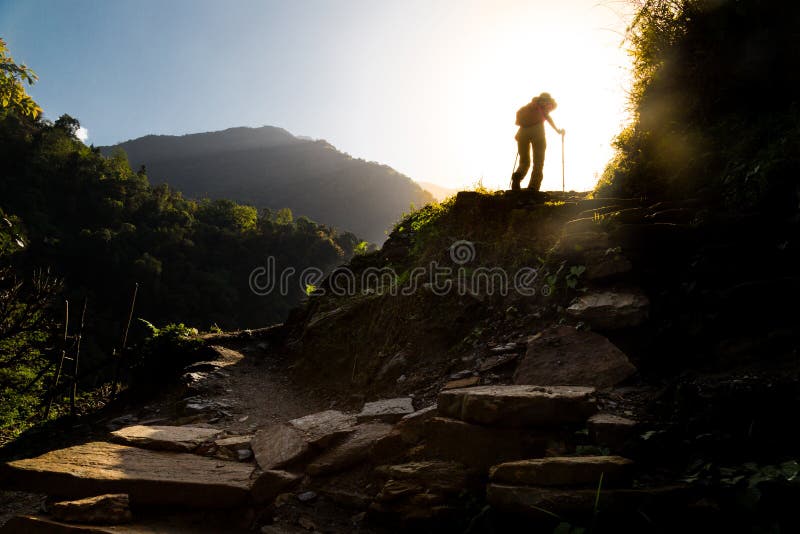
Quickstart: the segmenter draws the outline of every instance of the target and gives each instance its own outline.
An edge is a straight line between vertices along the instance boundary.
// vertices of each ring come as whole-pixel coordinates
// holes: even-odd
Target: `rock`
[[[459,380],[455,380],[447,382],[443,387],[444,390],[462,388],[467,387],[471,387],[479,384],[481,378],[477,376],[465,378]]]
[[[536,459],[530,459],[500,464],[490,468],[490,478],[492,482],[515,485],[542,486],[586,486],[597,487],[601,476],[603,487],[617,485],[630,480],[633,462],[625,458],[617,456],[577,456],[573,457],[555,457]]]
[[[250,443],[252,439],[253,435],[242,435],[240,436],[232,436],[215,440],[215,445],[220,448],[224,448],[233,451],[250,450]]]
[[[589,293],[578,298],[576,302],[569,306],[566,310],[567,314],[577,320],[585,322],[598,329],[615,329],[638,326],[648,319],[649,307],[649,299],[643,294],[639,292],[623,292],[605,291]]]
[[[107,494],[78,500],[54,502],[48,506],[48,511],[53,518],[58,521],[92,524],[100,524],[113,525],[125,523],[132,521],[132,516],[129,506],[129,496],[125,494]]]
[[[310,446],[303,432],[292,426],[280,423],[258,431],[251,440],[250,445],[257,463],[262,470],[269,470],[278,469],[299,461],[310,453]]]
[[[516,352],[524,348],[523,346],[517,343],[507,343],[490,348],[489,352],[493,354],[503,354]]]
[[[466,467],[456,462],[438,461],[420,461],[394,465],[378,466],[376,473],[389,480],[412,482],[418,486],[419,492],[430,491],[441,493],[457,494],[466,489],[468,485],[468,477]]]
[[[405,521],[414,520],[428,520],[451,514],[456,508],[457,501],[461,494],[468,489],[469,480],[464,466],[451,462],[414,462],[405,464],[379,467],[377,471],[379,475],[388,478],[370,508],[371,512],[381,514],[390,514]]]
[[[137,425],[123,428],[111,433],[114,441],[122,444],[149,449],[184,452],[191,452],[204,442],[211,440],[222,432],[216,429],[184,426],[147,426]]]
[[[424,434],[425,423],[438,415],[438,410],[436,405],[432,405],[405,416],[395,425],[394,432],[398,433],[404,442],[410,444],[415,443],[421,439]]]
[[[524,515],[537,520],[552,521],[554,513],[562,521],[580,523],[590,520],[596,509],[602,510],[604,516],[620,514],[624,517],[629,517],[630,511],[657,506],[664,510],[679,510],[686,506],[682,501],[686,496],[686,488],[679,486],[639,489],[611,489],[600,492],[599,497],[596,488],[587,488],[583,489],[519,486],[495,483],[490,483],[487,487],[487,501],[498,512]]]
[[[313,476],[326,475],[347,469],[368,459],[375,443],[389,434],[392,429],[391,425],[380,423],[365,423],[355,427],[354,432],[337,445],[326,451],[312,462],[306,469],[307,473]]]
[[[487,372],[501,367],[516,360],[518,357],[518,353],[508,353],[504,354],[501,354],[488,357],[479,365],[479,373]]]
[[[4,487],[44,493],[57,497],[80,498],[95,495],[117,493],[129,494],[132,505],[141,504],[176,505],[199,508],[222,508],[241,504],[246,498],[250,488],[250,479],[253,469],[245,464],[216,460],[191,454],[148,450],[105,442],[91,442],[84,444],[52,451],[38,457],[8,462],[2,466]]]
[[[584,421],[597,410],[591,396],[594,392],[594,388],[574,386],[551,386],[545,387],[525,385],[511,386],[483,386],[443,391],[438,395],[438,410],[440,414],[465,421],[479,424],[515,427],[560,425]]]
[[[307,502],[311,502],[317,498],[317,493],[313,491],[307,491],[301,493],[297,495],[298,500],[303,503]]]
[[[331,442],[350,433],[357,421],[353,415],[345,414],[343,412],[334,410],[326,410],[289,421],[288,424],[303,433],[307,442],[311,445],[323,448],[328,446]]]
[[[514,384],[533,384],[545,386],[568,384],[604,388],[613,386],[625,380],[636,372],[636,368],[632,365],[627,356],[605,337],[594,332],[580,331],[568,326],[560,326],[548,330],[540,337],[530,342],[526,354],[518,366],[514,376]]]
[[[553,441],[558,441],[563,438],[558,431],[549,432],[535,431],[518,428],[498,428],[472,424],[459,420],[442,417],[434,417],[425,422],[425,430],[421,443],[410,453],[414,460],[443,460],[463,464],[473,471],[485,473],[492,465],[502,462],[543,456]]]
[[[254,482],[251,489],[251,494],[254,501],[258,504],[272,503],[279,494],[283,493],[301,480],[303,476],[280,470],[266,470],[259,475]]]
[[[386,399],[366,403],[361,411],[357,416],[358,423],[369,422],[376,422],[393,423],[398,421],[404,416],[414,412],[412,401],[411,397],[400,397],[402,398]]]
[[[587,426],[590,438],[598,445],[607,447],[613,450],[621,450],[625,445],[635,434],[637,422],[627,418],[610,414],[598,413],[591,417],[587,422]]]

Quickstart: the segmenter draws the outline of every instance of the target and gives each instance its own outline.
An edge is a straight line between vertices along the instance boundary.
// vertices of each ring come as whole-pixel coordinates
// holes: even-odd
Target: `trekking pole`
[[[514,164],[513,164],[511,176],[510,181],[510,186],[513,186],[513,176],[516,169],[517,163],[519,156],[519,152],[517,152],[515,156]]]
[[[562,148],[562,193],[566,192],[565,191],[565,157],[564,153],[565,137],[565,132],[563,129],[561,134],[562,142],[561,144]]]

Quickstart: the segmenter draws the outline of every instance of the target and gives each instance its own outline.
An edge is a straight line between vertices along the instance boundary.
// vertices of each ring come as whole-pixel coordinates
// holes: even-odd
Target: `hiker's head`
[[[549,93],[543,92],[538,96],[533,99],[539,106],[548,111],[554,110],[557,106],[556,102]]]

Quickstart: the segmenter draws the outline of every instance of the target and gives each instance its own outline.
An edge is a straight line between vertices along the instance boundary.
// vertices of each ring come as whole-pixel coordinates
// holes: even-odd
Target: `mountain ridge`
[[[98,149],[107,156],[119,148],[125,151],[133,168],[144,165],[152,182],[156,184],[165,183],[193,198],[227,198],[253,205],[258,208],[280,209],[288,207],[294,212],[322,223],[356,233],[371,241],[381,243],[385,238],[385,231],[412,205],[418,207],[434,201],[433,195],[421,187],[409,177],[384,164],[357,158],[339,150],[328,141],[302,139],[279,127],[264,126],[259,128],[237,127],[219,131],[187,134],[179,136],[153,134]]]

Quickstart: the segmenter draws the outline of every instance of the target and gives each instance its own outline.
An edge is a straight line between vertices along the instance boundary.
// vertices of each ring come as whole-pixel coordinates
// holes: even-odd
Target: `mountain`
[[[442,201],[451,196],[455,195],[459,190],[442,186],[440,185],[428,182],[417,182],[423,189],[431,193],[435,197],[437,201]]]
[[[118,148],[125,150],[133,169],[145,164],[148,176],[154,184],[166,183],[190,197],[226,198],[263,208],[278,209],[287,207],[299,215],[355,233],[370,241],[379,243],[385,240],[385,232],[412,205],[419,207],[433,201],[434,197],[406,176],[385,165],[358,159],[340,151],[326,141],[296,137],[287,131],[276,127],[265,126],[260,128],[239,127],[221,131],[177,136],[150,135],[99,149],[108,156]]]

